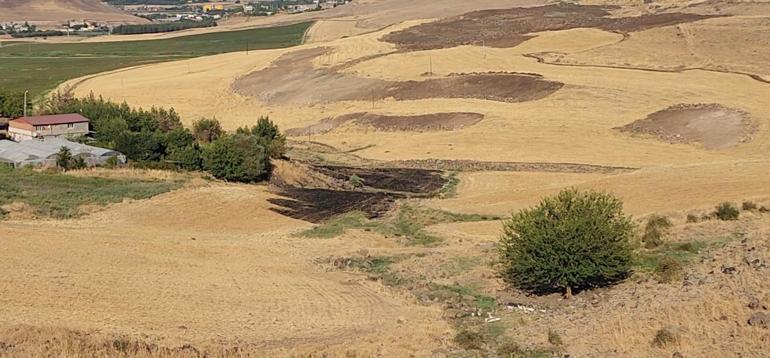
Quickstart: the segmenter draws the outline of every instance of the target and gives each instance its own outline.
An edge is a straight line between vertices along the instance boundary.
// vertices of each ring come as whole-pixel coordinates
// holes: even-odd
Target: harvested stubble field
[[[640,2],[612,1],[614,8],[554,5],[540,9],[488,11],[460,17],[443,9],[395,18],[381,17],[383,29],[361,35],[341,20],[338,33],[354,32],[347,38],[334,37],[333,21],[324,22],[326,41],[285,49],[221,54],[71,80],[76,95],[95,93],[134,105],[174,107],[188,124],[202,116],[218,118],[228,130],[251,123],[262,114],[304,140],[292,154],[315,164],[283,169],[271,187],[211,183],[188,187],[143,201],[116,204],[85,218],[63,222],[14,221],[2,223],[9,249],[0,254],[0,279],[2,327],[30,324],[15,335],[0,330],[0,341],[24,353],[44,345],[37,327],[57,326],[77,331],[59,334],[100,347],[120,336],[172,349],[188,345],[211,352],[285,355],[327,352],[333,356],[446,356],[475,354],[460,350],[451,337],[473,323],[484,340],[484,354],[495,354],[505,340],[515,340],[524,351],[591,356],[760,356],[770,349],[768,330],[745,323],[751,314],[770,304],[770,288],[767,281],[769,216],[758,209],[745,210],[737,222],[709,220],[718,202],[750,200],[769,209],[770,91],[762,55],[770,51],[761,34],[769,29],[770,3],[731,2],[715,10],[714,1],[661,2],[658,7]],[[642,221],[651,213],[667,214],[674,222],[665,248],[651,252],[634,277],[615,287],[579,294],[572,303],[553,296],[531,297],[504,288],[492,269],[501,218],[567,186],[610,191],[624,199],[627,211]],[[682,278],[660,284],[650,266],[667,254],[686,262]],[[669,346],[654,345],[656,332],[667,325],[677,325],[682,338]],[[491,2],[464,2],[465,11],[488,9]],[[471,37],[457,28],[475,18]],[[363,180],[364,188],[350,188],[353,174]],[[456,127],[447,114],[469,116]],[[485,80],[496,76],[507,89],[492,86]],[[404,8],[427,9],[422,3],[411,1]],[[439,187],[442,199],[423,196]],[[457,173],[439,178],[433,170]],[[358,6],[384,3],[362,0]]]

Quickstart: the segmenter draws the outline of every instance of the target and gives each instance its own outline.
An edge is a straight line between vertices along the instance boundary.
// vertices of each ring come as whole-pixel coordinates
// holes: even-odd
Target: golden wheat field
[[[549,356],[598,357],[764,357],[770,352],[770,329],[745,323],[751,315],[770,307],[770,217],[765,209],[770,203],[770,1],[579,1],[572,4],[550,1],[453,1],[442,7],[427,1],[359,0],[328,13],[301,15],[317,21],[306,35],[306,43],[293,48],[232,53],[123,69],[71,80],[59,86],[77,96],[93,95],[139,107],[174,107],[186,126],[203,117],[218,119],[227,131],[253,124],[263,114],[277,123],[290,139],[292,161],[383,168],[439,170],[458,181],[443,196],[398,197],[380,220],[397,223],[408,212],[420,226],[419,234],[438,242],[420,247],[371,222],[311,238],[304,233],[329,229],[322,221],[299,218],[288,210],[304,199],[274,189],[275,181],[262,185],[231,184],[194,175],[179,189],[144,200],[125,200],[69,220],[22,218],[0,222],[0,356],[309,356],[402,357]],[[670,242],[694,253],[682,276],[662,283],[646,270],[615,286],[584,292],[567,301],[559,295],[535,296],[509,290],[495,274],[496,243],[502,233],[501,219],[569,186],[617,194],[638,223],[655,213],[671,217]],[[330,172],[282,162],[275,170],[283,185],[331,191],[346,186]],[[178,175],[158,171],[73,171],[74,176],[180,180]],[[737,221],[721,222],[710,216],[715,204],[750,202]],[[468,321],[488,340],[478,349],[457,342]],[[664,345],[658,342],[662,328],[676,326],[676,339]],[[497,303],[492,311],[468,311],[468,301],[481,306],[490,299]],[[257,25],[233,22],[232,29]]]

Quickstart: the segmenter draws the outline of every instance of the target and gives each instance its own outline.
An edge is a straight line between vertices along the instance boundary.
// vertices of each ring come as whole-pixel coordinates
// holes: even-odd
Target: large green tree
[[[258,137],[242,134],[224,135],[206,147],[203,153],[204,169],[219,179],[242,182],[255,182],[264,179],[268,173],[269,163],[266,151]]]
[[[607,285],[623,279],[631,272],[633,253],[631,240],[634,235],[634,225],[631,219],[623,213],[622,201],[609,194],[591,191],[583,192],[573,189],[567,189],[555,196],[545,198],[536,207],[519,211],[504,223],[504,233],[499,246],[501,276],[509,284],[534,293],[547,293],[561,291],[570,297],[573,289],[583,289]]]

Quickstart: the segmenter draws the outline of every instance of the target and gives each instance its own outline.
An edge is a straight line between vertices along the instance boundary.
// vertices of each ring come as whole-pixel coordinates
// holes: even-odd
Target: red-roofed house
[[[55,115],[33,116],[23,117],[10,121],[8,127],[8,135],[16,142],[41,137],[73,137],[87,134],[89,131],[89,119],[79,114],[61,114]]]

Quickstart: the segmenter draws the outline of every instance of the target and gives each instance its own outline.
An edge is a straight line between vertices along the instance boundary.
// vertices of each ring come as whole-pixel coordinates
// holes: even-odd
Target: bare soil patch
[[[727,108],[717,104],[681,104],[650,114],[647,118],[633,122],[625,126],[616,128],[622,132],[653,136],[661,140],[673,143],[702,143],[706,149],[718,149],[732,147],[748,140],[755,129],[748,117],[747,113],[737,109]]]
[[[536,74],[505,73],[507,72],[456,74],[449,77],[431,79],[420,81],[405,81],[399,82],[368,78],[362,78],[339,72],[345,65],[335,67],[317,68],[313,66],[313,58],[329,54],[330,48],[313,48],[294,52],[283,55],[267,68],[247,75],[235,81],[232,86],[233,90],[242,95],[253,96],[264,102],[272,104],[317,104],[327,102],[351,100],[380,100],[388,98],[399,100],[415,100],[431,98],[470,98],[506,102],[521,102],[542,99],[563,87],[562,83],[547,80]]]
[[[546,80],[539,75],[499,72],[501,73],[481,73],[459,74],[444,78],[421,81],[415,81],[393,82],[389,83],[387,88],[383,88],[379,91],[373,91],[375,99],[394,98],[398,100],[411,100],[433,98],[471,98],[513,103],[537,100],[548,96],[563,87],[562,83]],[[366,99],[366,96],[358,95],[360,100]]]
[[[321,134],[329,132],[344,124],[351,122],[357,125],[365,126],[384,131],[448,131],[460,129],[476,124],[484,118],[484,114],[465,112],[435,113],[422,115],[386,115],[364,112],[349,114],[331,118],[326,118],[313,125],[286,130],[285,134],[291,136],[301,136]]]
[[[420,25],[386,35],[382,39],[395,44],[401,49],[410,51],[449,48],[464,45],[480,45],[503,48],[516,46],[532,37],[531,33],[546,31],[553,31],[577,28],[594,28],[625,33],[705,19],[713,16],[679,13],[666,13],[646,15],[637,17],[609,18],[611,7],[603,6],[584,6],[561,3],[547,6],[498,10],[485,10],[472,12],[458,16]]]

